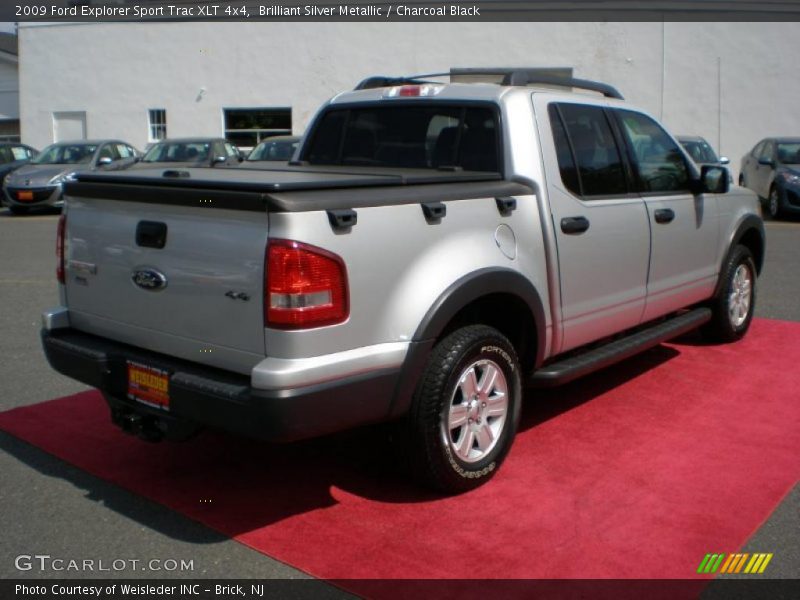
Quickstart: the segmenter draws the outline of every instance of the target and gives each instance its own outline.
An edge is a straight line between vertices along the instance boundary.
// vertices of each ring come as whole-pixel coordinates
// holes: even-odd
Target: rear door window
[[[320,119],[303,158],[311,164],[327,164],[428,169],[461,169],[467,171],[500,172],[498,117],[495,109],[483,106],[419,105],[398,104],[393,106],[366,105],[348,109],[330,109]]]
[[[563,103],[550,106],[550,118],[562,181],[567,188],[577,195],[585,198],[627,195],[628,185],[620,151],[604,109],[598,106]]]

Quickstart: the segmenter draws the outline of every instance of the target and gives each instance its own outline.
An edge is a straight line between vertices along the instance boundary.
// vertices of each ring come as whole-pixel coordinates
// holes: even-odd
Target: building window
[[[167,136],[166,109],[151,109],[148,111],[149,123],[149,141],[156,142],[165,139]]]
[[[20,142],[20,127],[19,120],[12,119],[10,120],[4,120],[0,121],[0,141],[5,142]]]
[[[291,108],[238,108],[234,109],[223,109],[224,117],[224,134],[227,139],[243,149],[249,149],[254,147],[264,139],[276,135],[290,135],[292,130],[291,117]]]

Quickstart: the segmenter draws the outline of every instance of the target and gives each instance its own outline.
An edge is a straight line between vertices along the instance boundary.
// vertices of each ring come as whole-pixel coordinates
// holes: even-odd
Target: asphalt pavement
[[[261,554],[157,504],[98,479],[0,431],[0,578],[93,578],[100,574],[89,572],[19,571],[14,564],[16,556],[42,554],[72,559],[154,558],[193,561],[193,571],[177,572],[127,570],[101,574],[105,577],[138,578],[306,578],[306,574]],[[4,208],[0,212],[0,411],[40,402],[89,388],[54,372],[45,361],[39,343],[40,315],[43,309],[57,305],[55,242],[57,214],[14,217]],[[800,222],[769,222],[766,263],[759,285],[756,315],[760,317],[800,321]],[[748,542],[745,549],[774,552],[770,576],[800,578],[800,488],[796,487]]]

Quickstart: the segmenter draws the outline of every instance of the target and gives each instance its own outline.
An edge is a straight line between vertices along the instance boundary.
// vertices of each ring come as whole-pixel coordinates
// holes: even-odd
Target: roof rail
[[[433,73],[403,77],[373,76],[363,80],[353,89],[360,90],[401,85],[417,85],[434,82],[424,81],[425,78],[450,76],[466,74],[471,75],[485,75],[504,76],[500,85],[509,86],[522,86],[534,84],[579,88],[600,93],[607,97],[624,100],[620,92],[613,86],[603,83],[589,80],[543,74],[535,70],[517,69],[496,69],[470,69],[463,72],[455,71],[439,73]]]
[[[612,86],[604,83],[589,80],[573,78],[544,75],[529,71],[519,70],[521,71],[510,71],[503,77],[502,85],[519,86],[537,84],[577,88],[597,92],[602,94],[607,97],[622,100],[624,99],[620,92]]]

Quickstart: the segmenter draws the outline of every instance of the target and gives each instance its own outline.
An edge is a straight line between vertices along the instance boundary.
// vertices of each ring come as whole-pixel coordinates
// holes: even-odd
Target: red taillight
[[[61,284],[65,284],[65,238],[66,216],[62,214],[58,220],[56,247],[57,265],[56,271],[58,282]]]
[[[347,319],[349,312],[346,268],[341,258],[325,250],[295,241],[275,239],[269,242],[267,251],[265,293],[265,316],[267,326],[284,329],[299,329],[339,323]]]
[[[398,96],[403,97],[417,97],[421,95],[421,86],[417,85],[408,85],[400,87],[399,91]]]
[[[444,85],[433,84],[430,83],[426,84],[421,84],[397,86],[386,89],[383,94],[383,98],[424,97],[436,96],[444,89]]]

